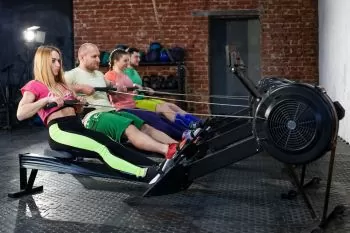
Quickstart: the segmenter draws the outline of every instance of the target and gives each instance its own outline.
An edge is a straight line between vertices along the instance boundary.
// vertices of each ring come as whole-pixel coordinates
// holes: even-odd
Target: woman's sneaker
[[[143,180],[148,183],[159,173],[159,166],[155,165],[153,166],[148,167],[146,173],[145,177],[143,177]]]
[[[167,159],[161,163],[158,167],[157,172],[158,173],[154,175],[153,179],[150,180],[149,184],[153,184],[157,182],[160,178],[162,175],[163,174],[167,171],[173,166],[174,162],[174,160],[172,159]]]

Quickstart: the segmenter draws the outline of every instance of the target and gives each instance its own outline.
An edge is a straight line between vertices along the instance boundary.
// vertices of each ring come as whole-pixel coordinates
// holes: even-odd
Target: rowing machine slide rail
[[[62,173],[73,174],[88,176],[126,180],[144,182],[144,181],[133,176],[114,170],[103,163],[97,158],[95,156],[80,152],[70,153],[62,151],[57,151],[49,149],[44,149],[44,155],[35,154],[31,153],[19,154],[20,178],[20,192],[10,193],[7,195],[13,198],[17,198],[25,195],[32,194],[43,191],[43,186],[35,187],[33,186],[38,170]],[[145,157],[139,166],[153,166],[157,164],[154,160]],[[95,158],[94,160],[90,159],[88,161],[84,159],[85,157]],[[28,178],[27,174],[29,170],[31,170]],[[129,153],[134,153],[131,149]]]

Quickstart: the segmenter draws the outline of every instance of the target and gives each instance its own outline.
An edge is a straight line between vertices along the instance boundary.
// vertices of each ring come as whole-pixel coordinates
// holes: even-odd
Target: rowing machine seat
[[[66,159],[73,159],[77,156],[75,156],[70,153],[63,151],[52,150],[52,149],[47,148],[45,149],[44,150],[44,155],[53,157],[57,158]]]

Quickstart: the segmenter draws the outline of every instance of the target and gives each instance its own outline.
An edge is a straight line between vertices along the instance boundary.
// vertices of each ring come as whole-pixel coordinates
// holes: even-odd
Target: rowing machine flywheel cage
[[[278,87],[290,84],[295,82],[292,81],[284,78],[278,77],[268,77],[261,79],[258,83],[258,89],[259,93],[263,95],[269,91],[272,91]]]
[[[260,79],[257,85],[257,89],[261,96],[267,95],[272,91],[279,87],[293,83],[294,82],[287,79],[278,77],[268,77]],[[255,98],[252,96],[251,95],[249,100],[251,105],[251,109],[253,113],[252,115],[254,115],[256,109],[259,102],[257,102]]]
[[[336,110],[333,103],[323,89],[319,87],[307,84],[297,83],[284,79],[269,78],[263,81],[258,84],[258,89],[262,96],[260,100],[253,105],[253,112],[254,116],[253,125],[254,133],[261,147],[268,153],[283,163],[292,164],[306,164],[315,160],[322,156],[329,150],[337,135],[339,122]]]

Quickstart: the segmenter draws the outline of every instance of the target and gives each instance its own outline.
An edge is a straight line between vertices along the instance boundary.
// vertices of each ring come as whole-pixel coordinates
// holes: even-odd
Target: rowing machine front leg
[[[11,193],[8,194],[8,197],[13,198],[18,198],[27,195],[35,194],[43,191],[43,186],[33,187],[36,177],[38,170],[36,169],[32,169],[28,180],[27,177],[27,168],[23,167],[22,164],[22,154],[19,154],[20,177],[20,190],[19,192]]]

